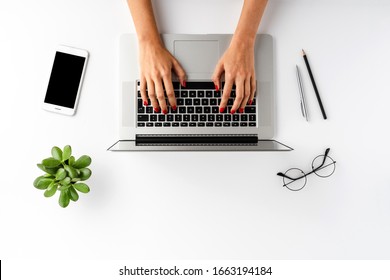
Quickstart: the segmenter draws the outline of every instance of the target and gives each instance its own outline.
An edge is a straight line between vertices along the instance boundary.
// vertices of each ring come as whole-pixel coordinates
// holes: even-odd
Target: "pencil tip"
[[[306,55],[304,50],[302,48],[302,55]]]

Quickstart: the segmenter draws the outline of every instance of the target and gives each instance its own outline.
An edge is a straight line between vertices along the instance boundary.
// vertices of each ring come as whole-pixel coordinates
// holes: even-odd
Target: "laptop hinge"
[[[258,141],[258,136],[255,134],[244,134],[240,135],[234,134],[235,135],[223,134],[194,134],[196,135],[188,134],[189,135],[181,134],[160,134],[156,135],[147,134],[143,135],[136,135],[136,145],[256,145]]]

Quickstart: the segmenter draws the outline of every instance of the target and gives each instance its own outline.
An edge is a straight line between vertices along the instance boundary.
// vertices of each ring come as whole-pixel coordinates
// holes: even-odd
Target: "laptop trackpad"
[[[196,41],[192,40],[174,40],[174,55],[178,60],[181,65],[187,73],[194,73],[205,74],[210,77],[213,72],[220,56],[219,51],[219,41],[215,40]]]

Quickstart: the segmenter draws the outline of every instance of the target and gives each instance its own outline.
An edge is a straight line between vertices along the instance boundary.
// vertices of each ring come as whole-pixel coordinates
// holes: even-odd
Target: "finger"
[[[252,76],[251,81],[251,93],[248,103],[250,105],[252,105],[257,89],[257,87],[256,80],[254,76]]]
[[[165,90],[166,90],[166,94],[168,98],[169,103],[174,111],[175,109],[176,111],[176,101],[173,86],[171,79],[171,77],[166,77],[163,79]]]
[[[146,80],[143,76],[140,81],[140,89],[141,97],[143,101],[143,105],[146,106],[150,105],[148,103],[148,98],[146,90]]]
[[[224,85],[222,97],[220,107],[219,105],[219,109],[221,113],[225,111],[228,101],[228,100],[230,96],[233,84],[233,80],[229,79],[230,80],[225,81],[225,85]]]
[[[173,70],[175,74],[176,74],[179,79],[180,83],[183,87],[186,87],[186,74],[184,70],[181,66],[179,62],[175,59],[173,59]],[[171,102],[170,104],[172,105]],[[165,85],[165,82],[164,83]]]
[[[244,82],[243,80],[239,80],[237,81],[236,82],[236,96],[230,113],[233,114],[237,111],[241,104],[243,100],[244,96]]]
[[[147,92],[152,105],[154,109],[154,111],[159,112],[160,110],[158,102],[156,98],[154,83],[151,79],[148,79],[147,82],[147,87],[148,91]]]
[[[155,81],[155,88],[158,102],[160,106],[163,113],[166,114],[167,112],[167,105],[165,99],[165,95],[163,86],[162,82],[163,81],[159,79]]]
[[[251,82],[249,77],[247,80],[246,78],[244,85],[245,83],[244,90],[244,96],[239,109],[239,112],[242,113],[244,112],[245,106],[246,106],[251,95]]]
[[[223,63],[219,62],[216,67],[212,77],[212,81],[214,82],[216,92],[217,90],[218,92],[221,88],[220,84],[221,76],[224,72],[224,67]]]

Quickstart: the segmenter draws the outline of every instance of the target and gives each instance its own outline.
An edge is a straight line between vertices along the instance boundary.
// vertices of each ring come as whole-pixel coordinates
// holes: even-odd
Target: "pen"
[[[310,67],[306,54],[302,48],[302,54],[308,71],[317,99],[318,102],[324,119],[327,119],[327,117],[321,100],[316,84]]]
[[[308,121],[308,117],[307,114],[305,101],[303,89],[300,73],[298,66],[296,64],[296,72],[298,85],[300,97],[300,105],[302,114],[304,118]]]

